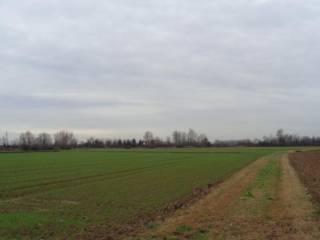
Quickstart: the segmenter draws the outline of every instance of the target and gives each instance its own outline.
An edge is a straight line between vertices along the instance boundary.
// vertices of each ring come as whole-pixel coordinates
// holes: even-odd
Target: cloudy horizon
[[[320,1],[279,0],[195,1],[188,0],[140,1],[120,0],[116,1],[50,0],[0,1],[0,67],[1,71],[0,90],[0,134],[7,130],[11,135],[25,130],[54,132],[60,129],[68,129],[83,137],[93,136],[109,138],[118,137],[124,138],[141,137],[147,129],[162,137],[169,136],[174,129],[185,130],[191,128],[207,134],[210,139],[232,139],[261,137],[273,133],[279,128],[302,135],[320,135],[319,113],[316,109],[320,105],[319,90],[320,85],[318,65],[320,54],[319,47]]]

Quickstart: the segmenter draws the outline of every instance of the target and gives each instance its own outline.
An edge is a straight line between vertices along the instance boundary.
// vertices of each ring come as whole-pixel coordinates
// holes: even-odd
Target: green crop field
[[[9,239],[70,238],[93,227],[109,233],[115,228],[133,223],[164,209],[168,204],[191,195],[193,189],[197,187],[203,187],[222,179],[253,161],[261,156],[273,153],[283,149],[261,148],[224,148],[220,149],[166,149],[144,150],[77,150],[57,152],[0,153],[0,239]]]

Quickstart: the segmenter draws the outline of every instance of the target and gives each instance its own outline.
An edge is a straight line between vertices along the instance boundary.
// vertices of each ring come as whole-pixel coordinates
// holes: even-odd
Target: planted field
[[[157,214],[171,203],[190,196],[194,188],[203,187],[220,180],[258,158],[275,151],[274,149],[242,149],[208,149],[113,151],[95,150],[85,151],[79,150],[60,152],[14,153],[6,153],[0,154],[0,234],[3,238],[52,237],[88,236],[101,232],[105,235],[122,234],[118,227],[129,226],[133,223]]]

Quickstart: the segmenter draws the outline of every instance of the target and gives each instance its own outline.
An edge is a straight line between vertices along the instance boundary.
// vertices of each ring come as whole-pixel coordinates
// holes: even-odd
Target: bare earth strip
[[[295,171],[289,162],[287,154],[281,155],[278,154],[260,159],[241,170],[212,190],[209,194],[187,209],[183,209],[175,213],[175,215],[167,219],[156,228],[146,232],[139,239],[147,239],[152,236],[156,239],[239,239],[247,240],[262,239],[307,240],[320,239],[319,228],[319,223],[314,216],[314,209],[304,188],[300,182]]]
[[[280,225],[285,224],[290,227],[291,231],[282,233],[279,237],[279,239],[306,240],[316,239],[320,239],[319,226],[319,221],[316,220],[314,214],[315,210],[310,200],[310,196],[306,192],[305,188],[300,181],[294,169],[291,165],[287,153],[281,159],[281,164],[283,175],[279,190],[279,200],[274,204],[273,209],[273,218],[278,219]]]

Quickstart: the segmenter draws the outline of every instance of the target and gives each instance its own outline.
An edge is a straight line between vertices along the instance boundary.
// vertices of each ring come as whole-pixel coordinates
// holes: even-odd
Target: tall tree
[[[22,149],[26,150],[30,150],[35,147],[35,138],[33,134],[29,131],[26,132],[22,133],[21,132],[19,139],[19,145]]]
[[[284,131],[283,129],[279,129],[279,131],[278,129],[276,135],[278,139],[278,142],[280,146],[285,145],[285,136]]]
[[[36,142],[39,148],[43,149],[47,149],[52,148],[53,144],[53,141],[51,135],[47,133],[41,133],[37,136],[36,141]]]
[[[66,131],[62,130],[64,131],[60,131],[55,134],[54,137],[55,146],[64,149],[69,149],[77,145],[77,141],[73,133],[71,132]]]
[[[187,140],[189,145],[194,145],[196,144],[198,135],[195,130],[194,130],[190,128],[187,135]]]
[[[152,132],[150,131],[146,131],[143,138],[145,142],[148,146],[150,146],[154,138],[154,136]]]

